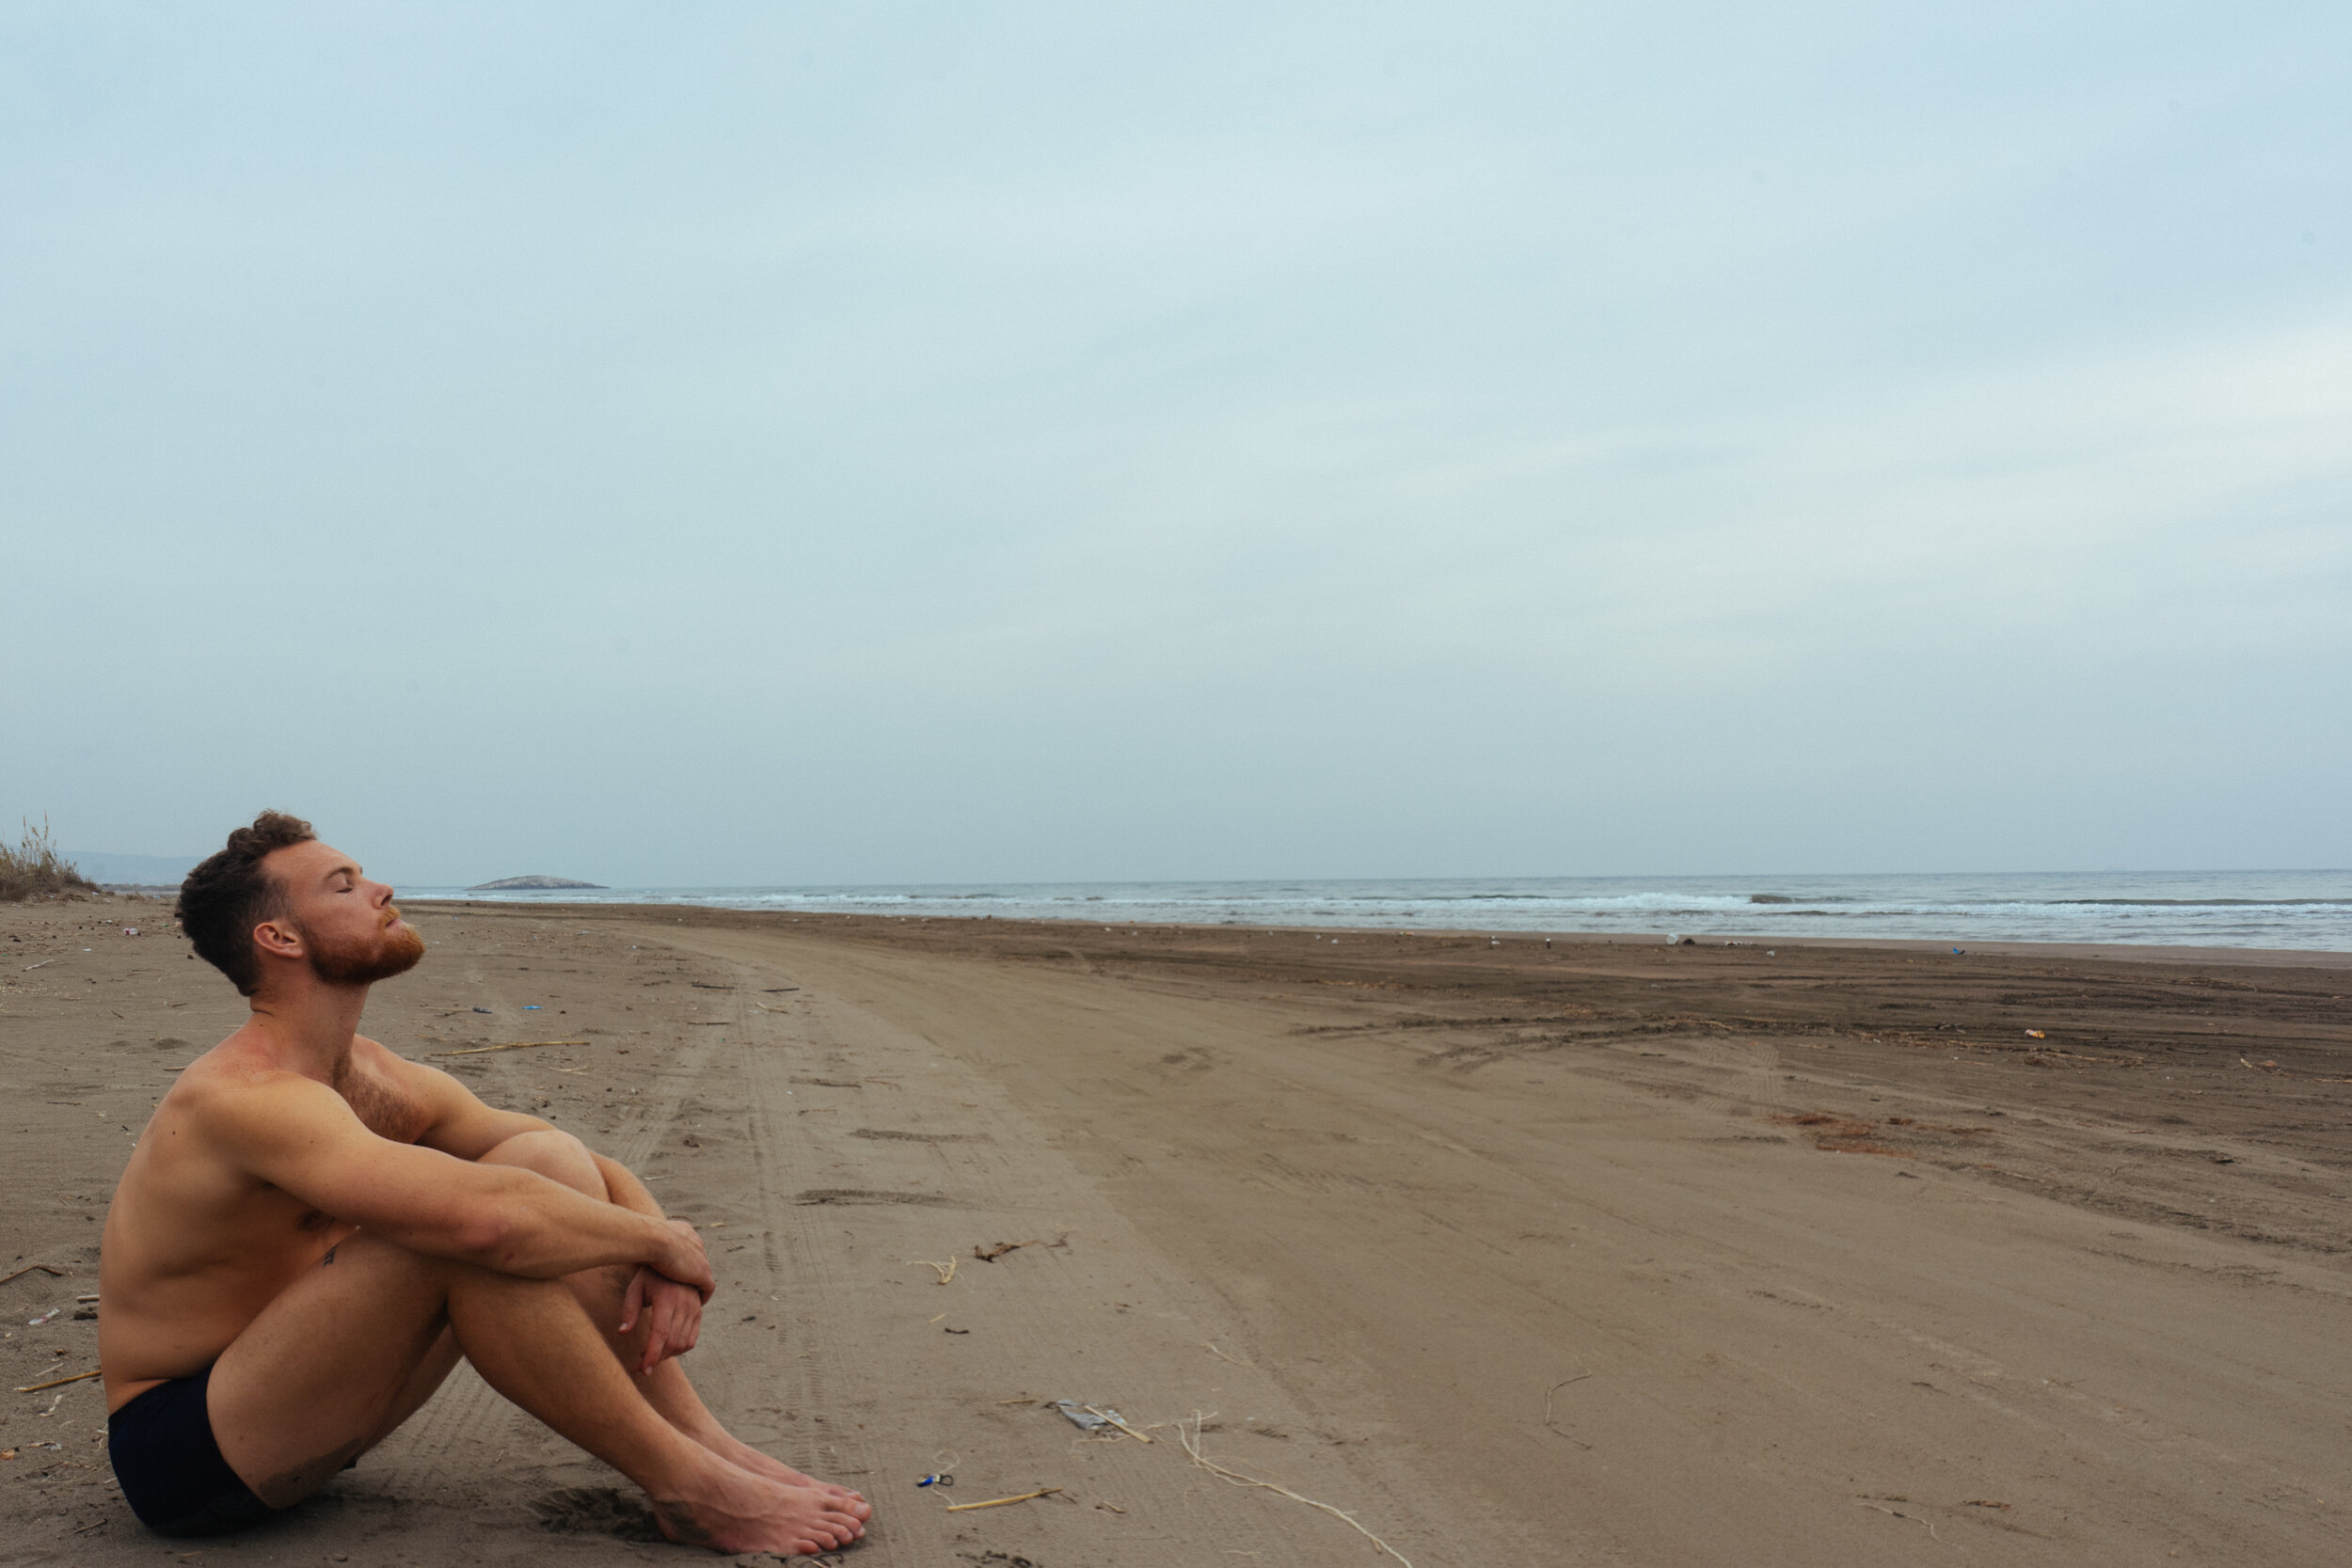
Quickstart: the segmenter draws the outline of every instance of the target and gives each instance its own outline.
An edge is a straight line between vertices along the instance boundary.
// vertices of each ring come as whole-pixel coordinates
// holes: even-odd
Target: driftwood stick
[[[964,1504],[950,1505],[946,1512],[960,1512],[997,1507],[1030,1500],[1061,1492],[1062,1488],[1057,1486],[1043,1488],[1030,1493]]]
[[[33,1263],[25,1266],[5,1276],[0,1278],[0,1285],[5,1285],[28,1273],[38,1270],[45,1273],[54,1277],[63,1277],[64,1271],[43,1263]]]
[[[506,1043],[476,1048],[469,1048],[431,1053],[430,1056],[442,1057],[492,1053],[522,1049],[555,1046],[584,1046],[590,1043],[583,1039],[557,1039]]]
[[[14,1391],[23,1392],[40,1391],[101,1376],[100,1369],[29,1386],[18,1386]]]

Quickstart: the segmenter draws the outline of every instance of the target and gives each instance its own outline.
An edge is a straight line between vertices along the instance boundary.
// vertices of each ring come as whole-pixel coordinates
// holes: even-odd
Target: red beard
[[[323,942],[305,927],[302,932],[313,972],[322,980],[333,985],[363,986],[401,974],[416,965],[426,950],[424,940],[412,927],[395,926],[380,929],[374,942],[338,947]]]

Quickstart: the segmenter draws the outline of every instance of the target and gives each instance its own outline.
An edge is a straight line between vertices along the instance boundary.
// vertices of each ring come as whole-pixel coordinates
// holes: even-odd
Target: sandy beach
[[[1499,1564],[2329,1563],[2352,1555],[2344,1398],[2352,1383],[2352,956],[1883,945],[1762,946],[733,913],[715,910],[409,904],[433,950],[415,974],[377,989],[368,1032],[632,1164],[674,1212],[703,1224],[723,1284],[689,1370],[742,1435],[874,1498],[874,1530],[843,1562],[1096,1568],[1242,1563],[1487,1568]],[[149,900],[0,906],[0,1050],[13,1269],[0,1354],[11,1389],[95,1367],[96,1238],[114,1179],[169,1075],[236,1025],[243,1005]],[[658,1541],[620,1478],[518,1415],[462,1369],[425,1413],[324,1494],[261,1531],[211,1543],[165,1543],[139,1528],[110,1486],[95,1382],[14,1393],[0,1447],[0,1561],[412,1563],[697,1561]],[[1087,1435],[1051,1402],[1114,1408],[1136,1434]]]

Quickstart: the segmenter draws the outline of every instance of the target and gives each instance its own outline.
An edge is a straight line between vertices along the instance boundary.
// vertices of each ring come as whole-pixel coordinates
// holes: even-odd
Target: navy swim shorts
[[[136,1396],[109,1417],[109,1456],[125,1498],[141,1522],[161,1534],[188,1537],[215,1535],[245,1528],[275,1514],[225,1461],[215,1440],[209,1417],[207,1395],[212,1367],[193,1376],[167,1381]]]

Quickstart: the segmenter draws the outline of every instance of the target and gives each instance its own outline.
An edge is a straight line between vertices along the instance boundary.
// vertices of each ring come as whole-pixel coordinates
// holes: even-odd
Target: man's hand
[[[681,1251],[673,1265],[681,1278],[643,1264],[634,1273],[624,1295],[618,1330],[624,1337],[632,1333],[642,1319],[649,1328],[637,1372],[649,1372],[663,1359],[693,1349],[698,1339],[702,1306],[716,1289],[700,1237],[687,1221],[673,1220],[665,1222],[682,1240]]]
[[[643,1319],[649,1329],[635,1371],[648,1373],[663,1359],[690,1352],[697,1343],[703,1303],[699,1292],[642,1265],[634,1273],[624,1297],[619,1332],[626,1338]]]

